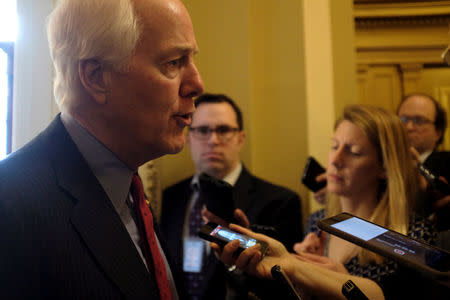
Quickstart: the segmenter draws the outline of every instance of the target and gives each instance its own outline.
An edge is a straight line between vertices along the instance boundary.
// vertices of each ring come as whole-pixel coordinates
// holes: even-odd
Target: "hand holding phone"
[[[294,244],[293,248],[294,252],[298,253],[299,254],[304,253],[308,253],[323,256],[325,251],[325,247],[327,242],[326,233],[322,231],[317,232],[319,233],[312,232],[308,233],[304,239],[300,242]]]
[[[326,186],[326,180],[320,182],[316,181],[316,177],[326,172],[326,170],[312,157],[308,157],[305,166],[302,176],[302,183],[311,190],[311,191],[316,192],[322,189]]]
[[[263,257],[265,255],[268,249],[268,245],[266,242],[255,239],[243,234],[237,232],[230,229],[211,222],[201,227],[198,236],[202,238],[215,243],[222,247],[228,243],[237,239],[240,241],[239,247],[235,254],[237,257],[242,251],[257,244],[261,245],[260,246],[260,251]]]
[[[370,222],[347,213],[342,213],[335,216],[320,220],[318,226],[323,230],[383,256],[387,257],[403,265],[435,279],[449,286],[450,286],[450,252],[427,244]]]

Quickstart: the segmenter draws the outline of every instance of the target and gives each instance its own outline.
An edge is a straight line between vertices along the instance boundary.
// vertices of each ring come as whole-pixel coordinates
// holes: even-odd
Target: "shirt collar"
[[[233,170],[225,176],[222,180],[228,183],[233,186],[234,186],[239,177],[243,167],[241,162],[240,161],[234,170]],[[193,177],[191,181],[191,187],[192,187],[199,184],[199,175],[197,172]]]
[[[421,154],[420,155],[420,162],[422,163],[430,156],[433,151],[434,150],[428,150],[430,151],[426,151]]]
[[[233,186],[234,186],[242,170],[242,164],[240,161],[234,170],[233,170],[224,177],[223,180]]]
[[[68,113],[61,113],[61,119],[66,129],[99,182],[108,196],[117,211],[119,211],[126,199],[130,188],[132,177],[136,170],[132,170],[103,144],[88,131],[84,128]]]

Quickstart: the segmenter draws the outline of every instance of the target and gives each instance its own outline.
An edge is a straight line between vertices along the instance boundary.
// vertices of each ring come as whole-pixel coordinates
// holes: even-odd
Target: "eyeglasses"
[[[411,116],[413,117],[405,116],[400,116],[401,121],[405,124],[407,124],[410,120],[414,126],[422,126],[426,124],[433,123],[435,122],[421,116]]]
[[[450,66],[450,46],[448,46],[442,54],[441,57],[444,62],[445,63]]]
[[[225,125],[220,125],[215,128],[211,128],[207,126],[189,127],[189,129],[193,136],[198,139],[201,140],[205,141],[209,139],[212,133],[215,132],[217,137],[219,141],[224,142],[225,142],[231,139],[239,129]]]

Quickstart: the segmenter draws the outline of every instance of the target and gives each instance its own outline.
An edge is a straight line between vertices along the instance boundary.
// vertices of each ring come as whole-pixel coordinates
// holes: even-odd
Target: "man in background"
[[[137,172],[138,166],[167,153],[178,153],[185,143],[183,128],[190,125],[194,104],[193,98],[202,93],[203,83],[193,60],[198,49],[188,11],[179,0],[60,0],[49,18],[48,31],[50,50],[55,69],[55,97],[62,111],[45,130],[32,141],[0,162],[0,235],[2,239],[0,254],[0,291],[4,299],[182,299],[181,282],[176,280],[176,269],[171,267],[165,246],[145,199]]]
[[[445,179],[445,181],[450,182],[450,152],[444,151],[438,151],[437,147],[442,143],[447,124],[447,114],[440,104],[432,97],[428,95],[420,93],[414,93],[404,97],[398,107],[397,114],[403,122],[406,129],[411,144],[418,153],[420,162],[435,175]],[[419,204],[419,210],[424,211],[425,215],[435,212],[438,229],[440,231],[445,230],[450,228],[450,195],[443,195],[438,192],[430,190],[432,188],[428,185],[428,190],[425,196],[421,200]]]
[[[245,141],[245,136],[241,111],[235,103],[229,97],[219,94],[204,94],[195,100],[196,109],[187,137],[187,141],[196,170],[194,176],[178,183],[166,189],[163,193],[161,227],[168,239],[169,245],[180,265],[186,265],[186,260],[191,259],[186,253],[200,252],[204,257],[193,263],[199,264],[197,273],[185,269],[185,279],[191,299],[225,299],[225,278],[228,274],[224,265],[218,261],[208,247],[208,242],[199,241],[200,250],[194,245],[201,222],[201,210],[204,203],[199,203],[197,188],[199,176],[202,172],[233,185],[232,199],[234,208],[241,209],[237,211],[245,213],[250,224],[263,225],[274,229],[278,238],[288,249],[292,249],[294,242],[300,241],[302,237],[302,225],[301,204],[299,196],[295,193],[285,188],[271,184],[250,174],[241,162],[240,153]],[[191,228],[194,223],[197,227]]]
[[[445,111],[439,103],[435,99],[430,96],[425,94],[415,93],[404,97],[397,110],[399,116],[404,123],[412,146],[416,149],[420,156],[420,161],[428,168],[434,171],[439,175],[444,177],[450,180],[450,152],[437,152],[437,147],[442,143],[447,124],[447,116]]]

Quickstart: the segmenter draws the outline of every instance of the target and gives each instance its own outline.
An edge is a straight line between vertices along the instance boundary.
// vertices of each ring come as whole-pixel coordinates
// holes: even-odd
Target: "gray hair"
[[[63,111],[68,111],[76,105],[75,101],[81,98],[82,87],[78,73],[78,63],[82,60],[95,59],[114,70],[121,70],[126,67],[126,61],[132,55],[141,34],[141,26],[135,13],[131,0],[60,0],[48,19],[47,30],[50,52],[55,67],[54,95],[59,108]]]

